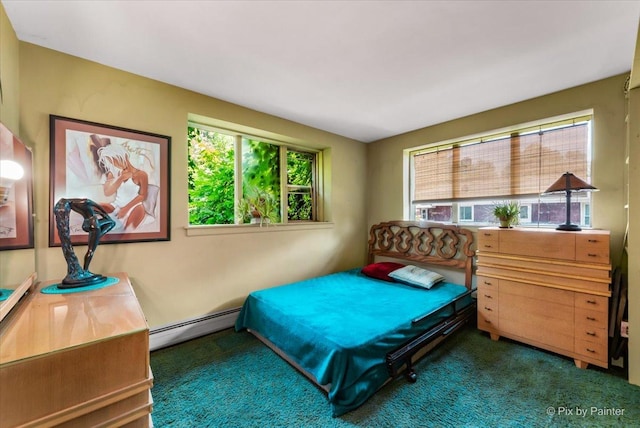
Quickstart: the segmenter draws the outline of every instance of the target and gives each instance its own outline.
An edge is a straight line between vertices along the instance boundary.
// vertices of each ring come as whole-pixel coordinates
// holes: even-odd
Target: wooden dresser
[[[610,235],[608,231],[590,230],[571,232],[543,229],[523,229],[480,228],[478,232],[477,271],[478,297],[478,329],[488,332],[494,341],[502,336],[571,357],[579,368],[586,368],[589,363],[608,368],[608,311],[610,292]]]
[[[150,423],[152,378],[149,366],[149,349],[148,326],[127,276],[118,272],[119,283],[97,290],[66,294],[44,294],[39,291],[55,282],[38,284],[0,324],[0,419],[2,428],[17,427],[82,427],[107,426],[148,427]]]

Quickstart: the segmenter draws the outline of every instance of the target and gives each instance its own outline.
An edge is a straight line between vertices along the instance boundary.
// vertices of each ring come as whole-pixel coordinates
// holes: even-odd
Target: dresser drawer
[[[558,289],[550,287],[546,287],[506,280],[500,280],[500,294],[502,302],[506,298],[511,295],[529,299],[532,309],[539,307],[544,307],[548,305],[554,305],[566,306],[564,312],[570,311],[573,318],[573,309],[575,300],[574,295],[575,293],[571,291]]]
[[[499,244],[499,231],[495,230],[479,230],[478,235],[478,251],[498,252],[500,251]]]
[[[599,328],[591,327],[583,325],[575,325],[575,334],[576,340],[582,340],[597,343],[605,343],[608,341],[608,337],[607,330],[603,328]]]
[[[481,330],[486,331],[499,332],[499,317],[495,314],[478,311],[477,327]]]
[[[500,230],[500,253],[533,257],[552,258],[563,260],[575,260],[575,234],[567,232],[565,233],[555,233],[545,230],[515,230]]]
[[[585,293],[575,293],[575,308],[581,308],[586,309],[590,311],[608,313],[608,297],[600,296],[593,295]]]
[[[486,331],[490,331],[497,332],[499,329],[499,320],[498,305],[490,303],[482,303],[479,298],[477,313],[477,327],[482,330]]]
[[[499,280],[495,278],[487,277],[482,275],[478,275],[477,283],[478,289],[484,288],[485,289],[491,288],[497,290],[495,291],[499,290]]]
[[[576,236],[576,260],[579,261],[607,264],[610,264],[609,241],[609,236],[601,234],[580,234]]]
[[[513,335],[548,345],[571,352],[574,347],[574,306],[567,304],[566,295],[563,290],[557,290],[523,284],[519,284],[501,280],[499,324],[501,333]],[[539,298],[544,295],[544,299]]]
[[[574,277],[583,279],[586,281],[595,281],[607,284],[610,284],[610,277],[609,266],[601,266],[590,263],[580,262],[562,261],[550,263],[549,259],[529,257],[517,257],[495,253],[485,253],[478,254],[478,267],[493,267],[505,270],[539,273],[549,276],[556,276],[561,278]]]
[[[483,312],[489,314],[493,314],[497,315],[499,310],[499,305],[497,300],[493,300],[478,298],[478,306],[477,308],[478,312]]]
[[[477,278],[477,285],[478,289],[482,288],[486,289],[490,289],[499,290],[499,280],[495,278],[490,277],[480,274]]]
[[[608,349],[606,341],[602,343],[591,342],[587,340],[583,340],[576,337],[575,344],[575,353],[589,358],[590,359],[606,362],[608,361]]]
[[[574,308],[570,306],[565,305],[551,301],[542,301],[519,295],[511,295],[500,292],[500,320],[510,320],[514,322],[525,322],[529,324],[534,328],[562,331],[568,334],[573,334],[574,328]]]
[[[610,280],[601,278],[588,278],[589,271],[585,270],[581,272],[582,276],[574,276],[570,273],[571,267],[554,265],[547,263],[549,269],[541,269],[531,268],[525,263],[517,263],[521,260],[515,260],[509,261],[505,259],[506,263],[501,264],[491,264],[497,257],[486,257],[478,258],[478,268],[477,272],[487,277],[499,277],[501,282],[508,281],[536,285],[546,285],[546,288],[554,289],[568,289],[572,291],[583,292],[587,293],[591,292],[599,294],[608,293],[610,286]],[[544,266],[544,262],[538,261],[537,265]],[[573,304],[573,298],[571,298],[569,304]],[[566,273],[562,272],[563,267]]]
[[[574,339],[575,341],[572,307],[567,311],[567,306],[551,305],[531,309],[530,300],[515,296],[507,301],[501,293],[501,306],[499,316],[500,333],[504,333],[507,337],[513,336],[537,342],[533,344],[544,344],[570,352],[574,351]]]
[[[497,289],[490,286],[479,286],[477,293],[479,305],[484,304],[497,304],[499,301],[499,294]]]
[[[576,307],[575,310],[575,324],[577,329],[579,325],[582,328],[598,328],[607,329],[609,320],[607,312],[593,310],[584,308]]]

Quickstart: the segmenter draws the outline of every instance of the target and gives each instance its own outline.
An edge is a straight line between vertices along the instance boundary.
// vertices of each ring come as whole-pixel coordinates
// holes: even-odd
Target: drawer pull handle
[[[485,306],[484,309],[488,311],[492,311],[492,309],[488,307]]]
[[[491,321],[489,320],[485,320],[485,323],[490,324],[491,324]]]
[[[597,302],[594,300],[587,300],[586,303],[595,305]]]
[[[492,234],[490,233],[485,232],[484,235],[485,236],[492,236]]]
[[[485,243],[484,247],[487,248],[492,248],[492,246],[490,245],[486,245]]]
[[[484,294],[484,297],[488,299],[492,299],[492,296],[490,295]]]
[[[588,253],[588,256],[591,257],[597,257],[597,254]]]
[[[485,280],[484,283],[486,285],[492,285],[492,283],[488,281]]]
[[[588,242],[592,243],[596,243],[599,241],[596,239],[588,239]]]
[[[588,348],[586,348],[586,351],[592,353],[596,353],[596,351],[592,349]]]
[[[590,321],[596,321],[596,318],[588,316],[585,318]]]
[[[596,335],[596,333],[594,332],[586,332],[587,335],[595,337]]]

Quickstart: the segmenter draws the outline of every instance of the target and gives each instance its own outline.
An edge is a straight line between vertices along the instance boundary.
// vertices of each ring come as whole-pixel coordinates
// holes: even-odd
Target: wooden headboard
[[[376,256],[396,258],[422,263],[464,269],[465,275],[465,286],[471,290],[473,256],[476,254],[473,248],[474,239],[471,231],[454,225],[427,222],[405,221],[390,221],[373,225],[370,230],[368,245],[368,263],[372,263]]]

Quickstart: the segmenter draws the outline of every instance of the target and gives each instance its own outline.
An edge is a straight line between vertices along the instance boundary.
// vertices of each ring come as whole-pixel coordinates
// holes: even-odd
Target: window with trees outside
[[[189,225],[212,225],[254,223],[285,223],[317,220],[317,167],[318,153],[280,143],[228,131],[222,131],[195,123],[188,123],[188,169]]]
[[[550,120],[544,123],[476,138],[448,142],[409,150],[409,177],[408,200],[411,219],[418,220],[485,225],[497,223],[492,213],[494,204],[505,201],[516,201],[521,205],[519,224],[526,226],[556,226],[566,221],[566,199],[564,195],[541,195],[544,191],[568,170],[587,182],[591,182],[591,131],[592,115],[588,114],[561,120]],[[585,227],[591,227],[591,192],[573,192],[571,202],[572,222]]]

